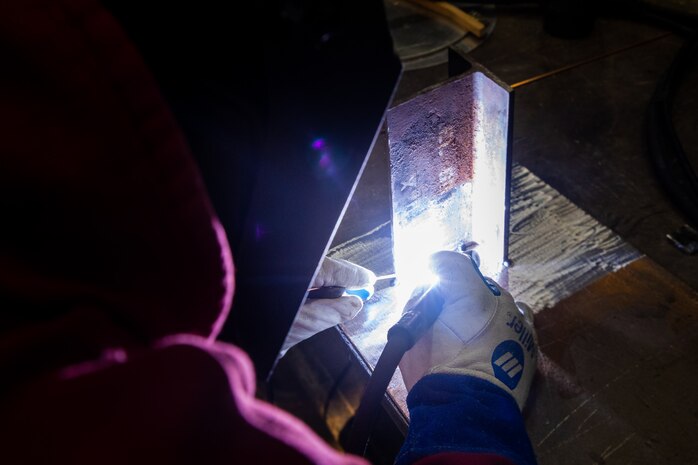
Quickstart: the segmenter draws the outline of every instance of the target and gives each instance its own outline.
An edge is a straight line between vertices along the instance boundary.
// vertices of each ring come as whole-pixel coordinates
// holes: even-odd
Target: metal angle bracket
[[[452,53],[449,69],[464,71],[442,83],[427,89],[389,110],[387,116],[390,159],[395,268],[401,281],[409,280],[415,272],[423,268],[425,259],[435,251],[446,249],[457,250],[465,243],[473,241],[479,244],[477,250],[482,262],[483,271],[496,277],[507,259],[513,94],[512,89],[479,65],[464,66],[465,61]]]

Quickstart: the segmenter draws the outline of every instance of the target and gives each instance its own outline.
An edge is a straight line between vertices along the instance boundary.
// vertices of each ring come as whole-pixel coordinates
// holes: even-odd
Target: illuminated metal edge
[[[375,345],[376,334],[387,334],[387,330],[399,317],[412,289],[423,277],[420,272],[427,269],[426,261],[431,254],[440,250],[456,250],[463,242],[476,241],[485,274],[497,278],[507,258],[511,164],[512,90],[483,68],[475,65],[469,70],[423,92],[387,111],[390,156],[393,217],[392,221],[393,251],[399,286],[383,293],[377,303],[379,308],[371,306],[365,310],[367,315],[378,312],[391,314],[374,333],[356,341],[360,348]],[[388,387],[389,398],[395,403],[407,422],[406,390],[398,368]],[[413,176],[416,189],[408,186]]]
[[[388,111],[388,121],[392,189],[393,233],[396,271],[401,282],[418,283],[416,272],[426,269],[427,257],[438,250],[455,250],[465,241],[477,241],[484,273],[498,275],[507,255],[509,189],[511,165],[510,154],[511,90],[491,78],[486,70],[476,66],[469,72],[424,91]]]
[[[507,259],[509,219],[509,194],[511,163],[510,149],[511,145],[512,99],[511,89],[476,64],[468,72],[425,90],[388,111],[388,129],[390,140],[391,167],[395,167],[399,151],[394,150],[397,134],[409,132],[409,126],[403,129],[395,127],[395,116],[401,113],[419,115],[426,102],[437,93],[442,93],[448,103],[455,103],[448,93],[455,91],[471,102],[464,109],[470,113],[468,122],[475,123],[463,129],[480,145],[475,149],[476,159],[487,162],[487,153],[491,157],[484,167],[473,167],[473,177],[492,172],[497,196],[483,200],[483,205],[496,204],[496,216],[481,212],[476,208],[473,214],[482,214],[492,221],[488,226],[462,235],[467,228],[457,227],[445,241],[437,241],[426,248],[419,244],[406,245],[408,253],[415,253],[418,246],[428,253],[444,248],[455,248],[457,242],[474,239],[494,251],[484,258],[497,263],[485,271],[491,276],[497,277],[500,266]],[[401,279],[397,286],[377,290],[375,295],[355,319],[341,325],[342,331],[367,370],[372,371],[385,345],[388,330],[399,318],[412,286],[409,279]],[[393,171],[391,175],[393,194],[393,222],[379,227],[368,236],[339,245],[330,251],[330,255],[350,260],[368,267],[380,274],[395,271],[393,239],[395,234],[395,223],[400,221],[405,212],[399,210],[410,201],[399,196],[402,182],[411,182]],[[385,401],[397,408],[388,410],[399,427],[404,430],[407,424],[406,390],[398,369],[391,380]],[[435,198],[418,201],[409,212],[423,213],[440,200],[447,202],[453,198],[447,187],[446,192],[439,191]],[[495,231],[496,242],[486,238],[488,231]],[[490,99],[491,105],[477,104],[478,99]],[[486,186],[476,194],[479,198],[488,190]],[[473,209],[471,204],[464,207],[472,214]],[[434,137],[438,138],[438,132],[429,138],[433,143]]]

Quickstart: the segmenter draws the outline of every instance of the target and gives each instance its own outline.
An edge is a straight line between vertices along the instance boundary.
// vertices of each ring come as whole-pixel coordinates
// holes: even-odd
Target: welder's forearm
[[[406,439],[396,461],[397,465],[500,465],[504,464],[535,465],[536,461],[518,406],[511,396],[495,385],[482,379],[464,375],[434,374],[425,377],[414,386],[407,399],[410,415],[410,428]]]

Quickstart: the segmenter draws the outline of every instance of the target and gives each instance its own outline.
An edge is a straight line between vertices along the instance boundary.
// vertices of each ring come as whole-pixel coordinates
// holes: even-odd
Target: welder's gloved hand
[[[439,278],[438,289],[444,300],[444,308],[434,325],[401,360],[400,369],[408,391],[423,376],[438,373],[473,376],[493,383],[512,395],[521,410],[525,404],[536,368],[537,348],[537,339],[533,324],[533,313],[525,304],[515,303],[511,295],[492,280],[483,277],[475,263],[467,256],[456,252],[442,251],[431,256],[431,269]]]
[[[350,320],[356,316],[363,307],[363,299],[354,295],[345,295],[334,299],[307,299],[298,313],[282,347],[281,355],[285,354],[288,349],[298,343],[330,327]],[[373,294],[376,275],[371,271],[363,267],[344,260],[327,257],[323,261],[320,269],[311,287],[340,286],[348,289],[365,290],[364,296],[366,301]]]

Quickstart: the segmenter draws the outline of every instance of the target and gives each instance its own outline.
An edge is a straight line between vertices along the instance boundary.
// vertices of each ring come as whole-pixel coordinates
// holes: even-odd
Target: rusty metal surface
[[[474,71],[432,88],[389,110],[388,115],[388,128],[392,193],[392,216],[396,269],[400,280],[420,263],[420,258],[442,249],[456,250],[463,241],[477,241],[480,245],[480,252],[493,268],[501,264],[505,258],[507,239],[507,211],[509,171],[509,119],[510,91],[481,71]]]

